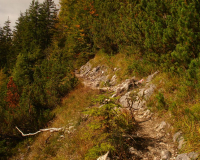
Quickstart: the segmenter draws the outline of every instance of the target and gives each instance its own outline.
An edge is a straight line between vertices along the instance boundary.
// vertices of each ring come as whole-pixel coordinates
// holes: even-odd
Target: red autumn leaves
[[[18,91],[17,87],[14,82],[13,79],[13,77],[11,77],[10,76],[9,81],[7,85],[7,90],[6,101],[8,104],[9,108],[16,108],[18,106],[20,97]]]

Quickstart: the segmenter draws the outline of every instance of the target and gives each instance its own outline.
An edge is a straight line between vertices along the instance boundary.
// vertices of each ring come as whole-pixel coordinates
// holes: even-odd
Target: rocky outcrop
[[[122,108],[126,109],[134,114],[135,119],[138,124],[138,129],[132,137],[135,137],[135,142],[129,149],[130,154],[132,155],[132,159],[140,159],[147,160],[151,159],[156,160],[164,160],[177,159],[175,160],[183,159],[197,159],[198,154],[194,152],[177,155],[177,150],[182,148],[185,143],[182,132],[177,132],[173,137],[172,141],[171,135],[168,131],[172,128],[169,124],[161,120],[147,108],[147,103],[149,99],[154,92],[157,86],[152,83],[153,78],[160,72],[156,72],[143,79],[138,81],[135,77],[130,78],[119,84],[117,84],[117,77],[115,73],[117,69],[112,70],[114,74],[110,80],[107,74],[108,67],[103,66],[92,67],[89,61],[88,63],[80,68],[80,72],[76,74],[77,77],[82,78],[83,82],[85,85],[95,89],[114,91],[113,97],[119,97],[119,102]],[[97,160],[108,160],[108,151],[106,154],[98,158]]]
[[[189,152],[191,153],[186,154],[188,153],[179,154],[176,158],[175,160],[197,160],[199,155],[198,154],[194,152]]]

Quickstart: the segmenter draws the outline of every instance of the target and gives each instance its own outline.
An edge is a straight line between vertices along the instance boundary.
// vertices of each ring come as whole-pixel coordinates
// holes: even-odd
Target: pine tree
[[[10,23],[11,23],[9,19],[5,22],[5,23],[3,28],[0,28],[0,43],[1,41],[0,48],[0,58],[1,62],[0,67],[1,68],[5,67],[8,72],[9,68],[12,68],[13,63],[12,62],[14,61],[14,57],[12,57],[12,49],[13,51],[12,46],[13,48],[12,41],[12,31],[10,27]]]

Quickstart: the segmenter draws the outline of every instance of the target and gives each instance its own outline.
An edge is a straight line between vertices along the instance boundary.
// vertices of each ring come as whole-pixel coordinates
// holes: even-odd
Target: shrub
[[[120,109],[120,105],[116,103],[116,99],[112,99],[108,98],[103,101],[102,100],[102,96],[101,96],[97,98],[96,102],[101,102],[96,104],[100,105],[102,105],[98,107],[94,107],[90,109],[85,112],[91,116],[92,120],[89,125],[90,128],[95,132],[99,132],[94,139],[93,139],[95,143],[94,147],[89,150],[86,156],[86,159],[90,159],[96,158],[100,155],[108,151],[109,150],[111,151],[112,155],[119,155],[118,152],[127,152],[127,147],[130,146],[126,143],[124,135],[128,135],[134,131],[135,122],[132,118],[130,114],[128,112],[124,112]]]

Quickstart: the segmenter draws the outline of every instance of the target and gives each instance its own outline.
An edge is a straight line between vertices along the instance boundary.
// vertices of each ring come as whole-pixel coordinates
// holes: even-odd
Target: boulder
[[[170,160],[170,159],[172,155],[170,151],[166,150],[162,151],[161,152],[161,160]]]
[[[146,105],[146,101],[144,100],[138,100],[134,102],[132,106],[132,107],[134,110],[138,110],[142,108]]]
[[[183,137],[181,136],[178,140],[178,149],[180,150],[183,146],[185,143],[185,141]]]
[[[164,129],[165,129],[165,128],[167,125],[168,124],[164,121],[162,121],[157,127],[156,131],[160,131]]]
[[[182,133],[181,131],[177,132],[176,132],[173,137],[173,142],[176,142],[178,139],[179,138],[181,137]]]
[[[131,102],[130,98],[129,94],[130,96],[130,92],[127,92],[126,94],[122,96],[119,100],[119,102],[122,106],[122,107],[126,108],[130,107],[129,104],[130,106],[132,102]]]
[[[186,153],[182,153],[184,154],[179,154],[176,158],[175,160],[191,160]]]
[[[188,155],[188,156],[191,160],[195,160],[198,159],[199,154],[195,152],[190,152]]]
[[[113,86],[116,84],[117,80],[117,76],[115,74],[111,79],[109,83],[112,87]]]
[[[149,98],[153,93],[156,87],[156,86],[152,84],[148,87],[150,88],[147,88],[144,92],[144,97],[146,100],[149,99]]]
[[[80,73],[81,75],[85,75],[90,71],[92,67],[90,63],[91,62],[88,62],[80,68]]]

